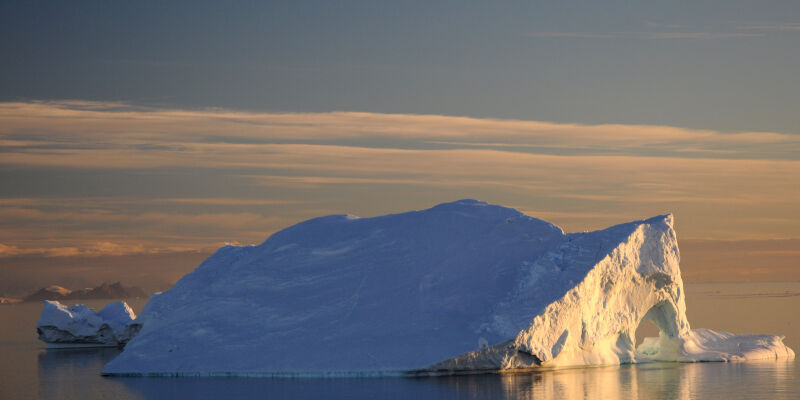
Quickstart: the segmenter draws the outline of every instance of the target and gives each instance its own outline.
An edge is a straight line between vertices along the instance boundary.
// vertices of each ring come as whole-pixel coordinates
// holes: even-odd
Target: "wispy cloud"
[[[699,30],[688,25],[650,21],[643,21],[644,30],[603,32],[559,31],[542,31],[523,33],[524,36],[544,38],[603,39],[669,39],[702,40],[747,38],[766,37],[769,33],[780,32],[800,32],[800,23],[794,22],[761,22],[742,24],[727,24],[718,30]]]
[[[662,31],[658,32],[642,31],[620,32],[597,33],[583,32],[558,32],[544,31],[542,32],[533,32],[525,34],[526,36],[548,38],[600,39],[624,38],[645,39],[691,39],[702,40],[761,37],[766,35],[762,32],[717,32],[695,31]]]
[[[156,199],[151,201],[156,202],[199,205],[230,206],[238,207],[245,206],[262,206],[289,205],[298,204],[299,201],[295,200],[290,201],[286,200],[260,199],[236,198],[166,198],[164,199]],[[307,203],[310,201],[302,201],[302,203]]]
[[[721,32],[632,32],[632,36],[650,39],[699,39],[703,40],[718,39],[743,38],[761,37],[766,35],[762,33]]]
[[[782,240],[681,240],[681,268],[685,278],[691,281],[705,281],[709,282],[732,281],[773,281],[782,280],[787,281],[800,279],[800,269],[796,268],[800,260],[800,240],[796,239]]]
[[[56,247],[43,248],[32,247],[22,248],[12,245],[7,245],[0,242],[0,258],[8,257],[27,256],[64,257],[72,257],[81,256],[85,257],[104,256],[145,255],[192,251],[197,251],[194,248],[166,247],[159,248],[147,247],[143,245],[128,245],[105,241],[99,242],[88,243],[84,246]]]
[[[250,243],[261,242],[274,230],[314,215],[292,212],[274,216],[276,206],[280,210],[305,203],[266,199],[194,198],[169,198],[157,199],[96,197],[92,198],[0,198],[0,257],[34,255],[52,257],[75,256],[106,256],[159,254],[192,251],[212,251],[227,241]]]
[[[73,176],[96,174],[147,177],[169,175],[168,187],[137,178],[134,185],[154,185],[149,195],[111,195],[77,189],[74,196],[53,193],[0,198],[0,256],[130,254],[212,248],[226,241],[258,243],[277,230],[307,218],[330,213],[350,213],[367,216],[422,207],[463,197],[476,197],[529,210],[570,230],[596,229],[626,220],[675,210],[681,233],[691,237],[800,237],[796,201],[800,196],[800,135],[788,133],[758,132],[731,133],[663,126],[610,124],[595,125],[423,115],[340,112],[326,113],[259,113],[224,110],[161,110],[114,103],[70,102],[0,103],[0,172],[8,176],[27,171],[69,172]],[[183,182],[188,175],[203,183],[219,177],[214,187],[201,193]],[[769,222],[777,217],[788,223]]]
[[[681,24],[669,23],[658,22],[658,21],[647,20],[643,22],[645,26],[651,28],[663,29],[674,30],[686,30],[690,28],[685,25]]]
[[[619,33],[602,33],[580,32],[549,31],[541,31],[537,32],[532,32],[523,34],[526,36],[534,37],[555,38],[575,38],[598,39],[602,39],[620,37]]]
[[[6,150],[0,163],[26,165],[72,166],[81,168],[106,167],[166,166],[186,162],[163,156],[201,157],[205,160],[230,159],[230,155],[264,146],[287,143],[323,144],[392,148],[412,147],[417,148],[446,143],[451,147],[504,147],[508,150],[555,154],[559,148],[589,154],[651,154],[655,151],[667,156],[689,157],[698,152],[726,153],[725,157],[768,158],[798,158],[800,143],[796,135],[764,132],[744,132],[730,133],[663,126],[610,124],[598,125],[567,124],[535,121],[485,119],[431,115],[385,114],[343,112],[321,113],[251,113],[221,110],[132,110],[119,106],[103,107],[102,102],[92,108],[84,104],[77,108],[68,103],[0,103],[0,151]]]
[[[774,23],[756,23],[744,25],[740,26],[739,29],[745,30],[767,32],[800,32],[800,23],[785,22],[781,22],[777,23],[773,22]]]

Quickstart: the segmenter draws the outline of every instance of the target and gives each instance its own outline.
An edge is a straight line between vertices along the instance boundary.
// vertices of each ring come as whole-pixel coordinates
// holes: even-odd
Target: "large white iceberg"
[[[57,301],[51,301],[45,300],[43,310],[37,328],[39,339],[47,343],[49,347],[75,347],[118,346],[124,345],[137,332],[139,327],[128,327],[136,317],[132,309],[123,301],[116,302],[107,304],[101,311],[97,312],[85,305],[79,304],[68,307]]]
[[[104,374],[162,375],[336,376],[433,373],[640,362],[654,360],[689,361],[741,360],[791,357],[795,354],[782,343],[782,337],[770,335],[739,336],[705,330],[691,330],[686,316],[677,242],[671,214],[625,224],[594,232],[566,234],[554,225],[511,209],[472,200],[462,200],[425,210],[371,218],[337,215],[313,219],[280,231],[258,246],[224,246],[168,291],[150,300],[137,321],[143,328],[118,357],[106,365]],[[649,338],[637,350],[633,334],[642,320],[652,320],[660,329],[660,338]]]

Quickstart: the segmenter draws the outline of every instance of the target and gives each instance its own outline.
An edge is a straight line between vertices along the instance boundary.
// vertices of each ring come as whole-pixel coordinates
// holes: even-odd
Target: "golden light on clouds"
[[[72,102],[0,103],[0,170],[4,179],[12,179],[26,190],[6,186],[0,198],[0,257],[27,254],[130,254],[212,248],[226,241],[261,242],[268,234],[300,220],[329,213],[351,213],[366,216],[427,207],[440,202],[472,197],[511,206],[574,230],[592,229],[666,212],[675,212],[680,237],[723,239],[771,239],[800,237],[800,160],[800,135],[751,131],[731,133],[660,126],[559,124],[547,122],[439,116],[339,112],[329,113],[261,113],[220,110],[159,110],[112,103]],[[59,186],[44,178],[50,172],[67,176],[71,181]],[[91,185],[97,175],[108,184]]]
[[[627,149],[650,145],[668,147],[686,145],[681,148],[688,151],[696,149],[714,151],[737,145],[789,145],[791,150],[800,149],[796,135],[765,132],[747,132],[725,133],[709,130],[687,129],[667,126],[614,124],[586,125],[517,120],[487,119],[433,115],[389,114],[346,112],[312,113],[261,113],[218,110],[169,110],[138,108],[123,104],[83,102],[35,102],[31,103],[0,103],[0,118],[3,122],[4,137],[10,132],[25,133],[25,137],[1,138],[12,145],[16,141],[27,143],[54,135],[63,140],[105,139],[117,144],[131,144],[151,142],[201,142],[210,138],[222,139],[287,140],[364,139],[388,138],[393,139],[471,139],[481,144],[530,144],[568,148],[616,148]],[[776,153],[782,149],[772,148]],[[504,143],[498,139],[510,140]]]

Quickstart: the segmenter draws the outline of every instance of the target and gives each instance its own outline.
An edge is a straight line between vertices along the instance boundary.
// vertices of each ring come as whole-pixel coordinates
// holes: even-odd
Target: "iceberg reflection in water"
[[[119,353],[116,349],[45,350],[33,328],[41,313],[41,303],[27,303],[0,307],[0,399],[175,399],[258,398],[281,399],[307,398],[468,399],[488,398],[639,399],[800,399],[800,369],[794,361],[774,361],[731,363],[661,363],[555,370],[527,373],[408,379],[274,379],[232,378],[104,378],[99,374],[105,363]],[[688,308],[695,313],[689,317],[705,326],[737,333],[783,332],[787,334],[786,344],[800,349],[800,318],[797,313],[777,313],[764,310],[800,310],[800,282],[778,283],[714,284],[694,284],[687,287]],[[135,310],[141,310],[144,301],[131,303]],[[89,303],[90,307],[102,307],[103,302]]]
[[[659,363],[548,371],[534,374],[511,374],[500,377],[504,398],[527,399],[558,398],[563,399],[606,398],[611,399],[692,399],[707,398],[746,399],[759,398],[782,399],[795,398],[798,392],[797,372],[793,361],[766,361],[742,363]]]
[[[128,391],[125,386],[118,382],[102,379],[97,375],[104,365],[119,354],[121,350],[114,348],[77,348],[75,349],[49,349],[39,352],[38,357],[39,399],[88,399],[111,398],[139,398],[133,393]]]
[[[207,399],[226,398],[350,398],[481,399],[485,398],[526,399],[583,399],[587,398],[630,399],[701,399],[724,398],[728,400],[757,398],[794,399],[800,391],[800,377],[794,361],[772,361],[737,363],[661,363],[552,370],[517,373],[415,378],[315,379],[207,378],[104,378],[97,375],[103,364],[116,355],[116,349],[84,349],[80,350],[47,350],[38,357],[41,398],[79,399],[104,398],[146,399],[177,398]]]

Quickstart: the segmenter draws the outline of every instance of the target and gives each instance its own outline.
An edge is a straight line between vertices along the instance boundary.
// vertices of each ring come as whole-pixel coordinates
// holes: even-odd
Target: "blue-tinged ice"
[[[780,336],[752,334],[750,338],[704,330],[692,331],[686,318],[683,286],[678,265],[679,253],[671,214],[620,225],[596,232],[566,234],[555,225],[512,209],[473,200],[461,200],[424,210],[371,218],[336,215],[313,219],[282,230],[258,246],[224,246],[169,290],[151,299],[136,322],[144,328],[104,370],[104,374],[157,375],[357,376],[414,373],[438,373],[667,360],[684,361],[792,357],[794,353],[783,344]],[[645,319],[652,320],[661,330],[660,338],[647,340],[638,350],[634,343],[635,328]]]

